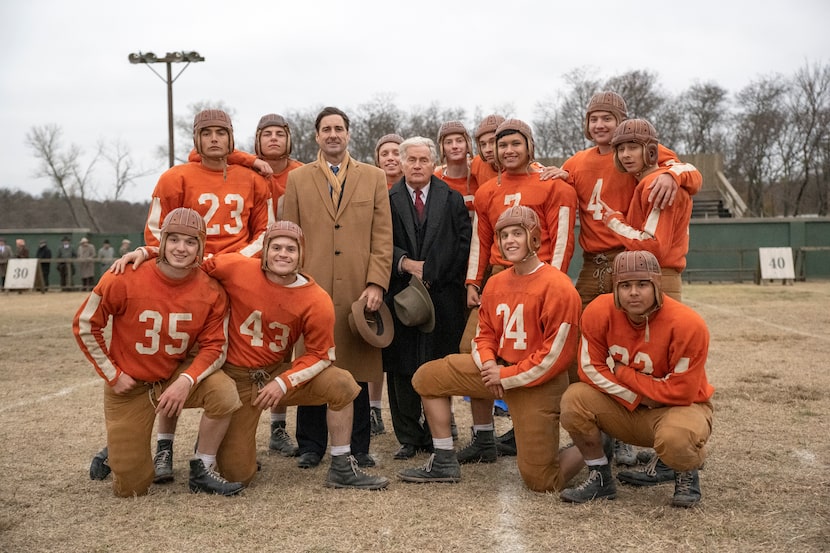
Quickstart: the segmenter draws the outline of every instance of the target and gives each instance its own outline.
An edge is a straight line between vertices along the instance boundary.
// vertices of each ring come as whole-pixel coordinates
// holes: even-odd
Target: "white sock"
[[[590,467],[593,466],[600,466],[609,464],[607,457],[604,455],[600,458],[588,460],[585,461],[586,465]]]
[[[272,412],[271,415],[271,422],[285,422],[287,417],[287,413],[276,413]]]
[[[209,455],[201,453],[197,451],[195,455],[196,458],[202,460],[204,465],[207,470],[213,470],[216,464],[216,455]]]
[[[332,457],[336,456],[349,455],[351,452],[350,448],[350,444],[345,445],[337,446],[332,445],[330,451]]]
[[[480,431],[494,431],[494,426],[493,422],[488,424],[480,425],[473,425],[473,430],[476,434]]]
[[[157,436],[157,440],[168,440],[172,442],[174,440],[175,434],[173,433],[158,433]]]
[[[372,400],[374,401],[370,401],[370,407],[380,409],[382,405],[382,400]]]
[[[452,436],[447,438],[433,438],[433,445],[434,449],[447,450],[453,451],[454,447]]]

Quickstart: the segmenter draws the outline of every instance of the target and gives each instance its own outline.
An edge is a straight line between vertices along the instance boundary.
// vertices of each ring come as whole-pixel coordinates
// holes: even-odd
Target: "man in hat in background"
[[[61,245],[58,249],[57,255],[58,263],[57,268],[60,275],[60,283],[62,291],[70,291],[73,286],[73,276],[75,272],[75,265],[73,260],[77,257],[75,250],[72,247],[69,236],[64,236],[61,241]]]
[[[122,257],[131,251],[131,242],[130,240],[125,238],[122,241],[118,251],[120,257],[121,256]]]
[[[325,107],[315,120],[316,141],[320,149],[316,160],[290,172],[286,186],[284,218],[300,225],[304,230],[309,252],[306,262],[306,270],[331,297],[335,307],[335,339],[338,365],[350,371],[361,387],[361,393],[355,400],[351,449],[361,467],[374,466],[375,461],[369,454],[371,430],[368,382],[380,380],[382,375],[381,351],[352,334],[347,319],[354,301],[365,296],[367,310],[376,311],[381,307],[392,269],[392,235],[388,188],[383,170],[352,159],[348,152],[350,120],[344,112],[334,107]],[[300,452],[298,467],[307,468],[318,466],[325,451],[327,439],[326,407],[298,407],[297,436]]]
[[[97,252],[95,246],[84,236],[80,241],[77,252],[79,271],[82,283],[82,291],[91,291],[93,287],[95,279],[95,260]]]
[[[390,189],[394,252],[392,276],[385,300],[393,314],[395,325],[395,334],[392,344],[383,351],[384,369],[387,374],[387,389],[394,431],[400,444],[394,459],[409,459],[419,451],[432,451],[432,439],[429,430],[421,421],[422,408],[421,399],[412,386],[411,379],[418,367],[427,362],[457,352],[465,320],[465,295],[464,280],[471,233],[471,224],[462,196],[433,174],[437,156],[435,144],[428,138],[412,137],[399,144],[404,177]]]
[[[51,270],[51,264],[52,252],[48,245],[46,240],[41,240],[35,257],[39,259],[40,275],[39,290],[45,294],[49,286],[49,278]]]

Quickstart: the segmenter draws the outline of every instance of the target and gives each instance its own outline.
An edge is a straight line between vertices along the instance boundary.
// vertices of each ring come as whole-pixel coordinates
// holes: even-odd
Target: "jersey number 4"
[[[262,347],[264,343],[262,312],[258,310],[254,310],[245,320],[240,326],[239,331],[241,335],[250,336],[250,342],[252,347]],[[282,352],[287,348],[290,332],[290,327],[277,322],[271,322],[268,326],[269,329],[276,331],[274,335],[275,340],[268,344],[269,349],[276,353]]]
[[[496,315],[502,317],[503,325],[503,331],[500,340],[500,348],[504,347],[505,339],[513,340],[512,350],[527,350],[527,334],[524,328],[523,308],[523,304],[519,303],[513,312],[507,304],[499,304],[496,309]]]

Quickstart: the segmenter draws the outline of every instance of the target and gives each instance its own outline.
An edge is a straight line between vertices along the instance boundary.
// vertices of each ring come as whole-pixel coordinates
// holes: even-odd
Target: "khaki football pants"
[[[569,383],[565,372],[538,386],[517,388],[505,390],[505,399],[512,419],[517,447],[517,463],[521,477],[529,489],[538,492],[561,490],[565,483],[559,469],[559,424],[560,400]],[[490,400],[496,399],[483,384],[479,369],[470,354],[454,354],[441,359],[426,363],[419,368],[412,379],[413,388],[424,398],[459,396]]]

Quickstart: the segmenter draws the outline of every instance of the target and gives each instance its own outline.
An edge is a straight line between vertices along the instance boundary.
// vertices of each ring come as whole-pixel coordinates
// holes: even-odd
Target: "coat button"
[[[341,254],[341,251],[337,250],[334,251],[336,252],[334,252],[336,256]]]
[[[341,225],[339,224],[335,224],[334,228],[336,229],[340,229],[341,227]]]

